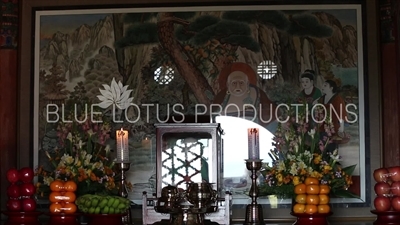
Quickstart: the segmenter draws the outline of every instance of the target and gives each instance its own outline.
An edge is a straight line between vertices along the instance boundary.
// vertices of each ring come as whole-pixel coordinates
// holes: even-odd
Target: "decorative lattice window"
[[[162,167],[161,171],[162,181],[162,186],[175,185],[186,190],[186,184],[192,182],[198,182],[209,181],[209,174],[210,172],[208,160],[210,159],[211,155],[210,143],[211,139],[205,138],[199,138],[187,137],[178,139],[172,138],[168,138],[167,145],[168,145],[162,152]]]
[[[259,76],[263,79],[269,79],[273,78],[276,74],[277,72],[277,68],[276,64],[272,61],[271,60],[267,60],[260,63],[257,68],[257,72]]]
[[[162,85],[169,84],[174,78],[174,71],[171,67],[165,66],[160,66],[162,67],[158,67],[154,72],[154,80],[158,83]]]

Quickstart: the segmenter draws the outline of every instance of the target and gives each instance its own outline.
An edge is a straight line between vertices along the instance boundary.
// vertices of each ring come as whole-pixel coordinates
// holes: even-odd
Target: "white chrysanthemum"
[[[311,167],[308,167],[307,170],[308,174],[313,174],[311,173],[315,170]]]
[[[331,156],[330,154],[330,159],[331,157],[334,161],[338,162],[342,160],[341,159],[340,155],[336,154],[337,155],[332,154]]]
[[[278,171],[282,171],[286,170],[286,167],[284,162],[282,161],[279,162],[277,167]]]
[[[67,167],[66,166],[64,162],[60,160],[60,161],[57,167],[59,168],[63,167]]]
[[[289,154],[287,157],[290,161],[296,160],[296,155]]]
[[[87,152],[85,150],[81,150],[80,153],[80,157],[85,158],[87,154]]]
[[[304,156],[305,156],[309,158],[313,157],[312,156],[311,152],[307,150],[305,151],[304,152]]]
[[[293,176],[297,175],[298,171],[296,162],[295,164],[294,162],[291,166],[290,170],[290,174],[294,175]]]
[[[77,156],[76,156],[74,161],[74,165],[76,165],[81,166],[78,164],[82,163],[80,161],[80,158]]]
[[[61,162],[67,165],[70,164],[74,163],[74,158],[72,156],[65,154],[61,157]]]
[[[307,167],[307,166],[303,161],[299,161],[301,162],[298,162],[298,168],[301,169],[306,169]]]
[[[103,84],[104,90],[100,89],[99,90],[101,94],[96,97],[102,102],[98,106],[104,109],[105,109],[111,106],[111,105],[115,105],[118,109],[125,109],[129,107],[131,102],[133,101],[133,97],[129,98],[130,94],[133,90],[128,90],[128,85],[124,86],[122,84],[120,80],[117,84],[114,77],[113,79],[110,86],[105,84]]]
[[[45,176],[43,179],[44,184],[50,186],[50,184],[54,181],[53,177],[49,176]]]
[[[105,149],[104,149],[106,153],[106,155],[108,155],[111,149],[112,148],[108,145],[106,145]]]
[[[84,145],[86,145],[86,142],[84,142],[81,140],[79,140],[78,145],[78,149],[80,149],[80,150],[84,148]]]
[[[93,169],[96,169],[94,168],[101,170],[103,169],[103,164],[100,160],[100,162],[95,162],[93,165]]]
[[[88,135],[91,136],[94,134],[93,130],[91,129],[90,128],[87,132]]]
[[[91,161],[92,155],[91,154],[87,154],[85,157],[84,161],[84,165],[86,166],[90,164],[90,159]]]
[[[67,136],[67,140],[68,139],[72,142],[73,137],[71,133],[69,132]]]
[[[316,132],[315,129],[310,129],[312,130],[308,131],[308,134],[312,137],[310,138],[314,138],[315,132]]]

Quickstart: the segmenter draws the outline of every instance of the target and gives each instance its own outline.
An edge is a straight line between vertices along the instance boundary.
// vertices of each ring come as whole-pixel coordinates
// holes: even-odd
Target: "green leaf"
[[[92,143],[90,139],[90,137],[87,142],[87,149],[86,150],[88,154],[93,154],[93,148]]]
[[[337,190],[332,190],[333,195],[337,197],[346,198],[360,198],[360,196],[356,195],[349,191],[344,189],[335,189]]]
[[[346,174],[351,175],[352,175],[355,169],[356,165],[352,165],[344,168],[342,168],[342,172],[343,170]]]
[[[294,195],[294,185],[292,184],[285,184],[280,186],[276,186],[262,185],[258,187],[259,189],[259,196],[276,195],[280,198],[292,198]]]

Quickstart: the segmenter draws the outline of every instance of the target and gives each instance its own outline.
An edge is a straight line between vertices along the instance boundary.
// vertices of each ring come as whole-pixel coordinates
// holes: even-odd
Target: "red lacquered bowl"
[[[125,213],[123,214],[83,214],[88,217],[88,221],[89,220],[87,225],[109,224],[116,225],[124,225],[122,218],[128,214]]]
[[[80,225],[79,221],[78,220],[78,216],[82,214],[76,213],[47,213],[47,214],[49,217],[49,221],[47,225]]]
[[[38,217],[43,213],[41,212],[36,211],[30,212],[20,212],[6,211],[2,211],[2,213],[8,217],[4,224],[5,225],[41,225],[41,224]]]
[[[296,220],[293,224],[294,225],[329,225],[327,218],[334,213],[331,212],[327,213],[319,213],[311,214],[301,213],[297,213],[291,212],[291,216],[292,215],[298,218]]]
[[[377,219],[375,220],[373,224],[376,225],[398,225],[400,220],[400,211],[386,211],[382,212],[375,210],[371,210],[371,213],[377,215]]]

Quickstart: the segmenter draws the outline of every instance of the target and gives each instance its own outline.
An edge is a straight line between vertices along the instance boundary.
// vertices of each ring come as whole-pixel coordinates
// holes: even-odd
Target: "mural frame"
[[[35,110],[34,78],[35,74],[34,61],[34,49],[36,48],[34,40],[35,11],[40,10],[75,9],[101,9],[137,7],[178,7],[183,6],[182,1],[151,1],[148,5],[143,5],[138,2],[134,3],[128,1],[118,0],[111,3],[107,1],[89,1],[81,2],[73,0],[66,3],[60,3],[44,0],[34,1],[22,0],[21,5],[21,23],[19,63],[19,74],[20,78],[19,89],[19,130],[18,134],[19,156],[27,155],[30,157],[20,157],[19,165],[31,165],[35,166],[31,159],[35,159],[35,131],[34,133],[35,124],[32,111]],[[369,161],[372,156],[381,158],[379,148],[381,142],[380,137],[371,137],[369,128],[373,126],[379,127],[380,122],[379,113],[376,109],[377,103],[373,102],[374,98],[368,98],[381,90],[376,84],[371,84],[379,78],[372,77],[372,71],[377,71],[377,65],[374,63],[367,64],[374,59],[371,54],[376,53],[376,49],[367,45],[377,37],[371,37],[371,29],[366,29],[368,24],[374,24],[374,22],[368,21],[365,15],[367,10],[373,4],[368,4],[363,1],[353,1],[352,4],[359,4],[362,10],[362,21],[363,33],[368,35],[369,38],[363,37],[363,53],[364,63],[363,67],[364,75],[364,86],[366,99],[364,107],[365,111],[365,138],[364,142],[366,151],[365,156],[366,161]],[[364,182],[368,182],[365,188],[365,195],[366,201],[363,203],[345,203],[343,206],[359,208],[356,214],[365,217],[371,216],[366,208],[370,209],[373,194],[373,190],[371,190],[369,180],[364,177]],[[222,1],[218,3],[210,1],[202,1],[195,3],[191,3],[190,6],[217,6],[244,5],[239,1]],[[375,168],[379,167],[379,163],[371,161],[368,168],[364,168],[367,176],[371,177],[371,171]],[[283,4],[276,1],[268,1],[266,2],[251,2],[245,3],[245,5],[270,4]],[[291,1],[285,4],[303,4],[307,5],[316,3],[318,1]],[[339,4],[339,2],[333,2],[323,1],[327,4]],[[336,211],[342,211],[338,207]],[[349,2],[344,1],[343,3],[349,4]],[[346,214],[351,214],[343,211]]]

